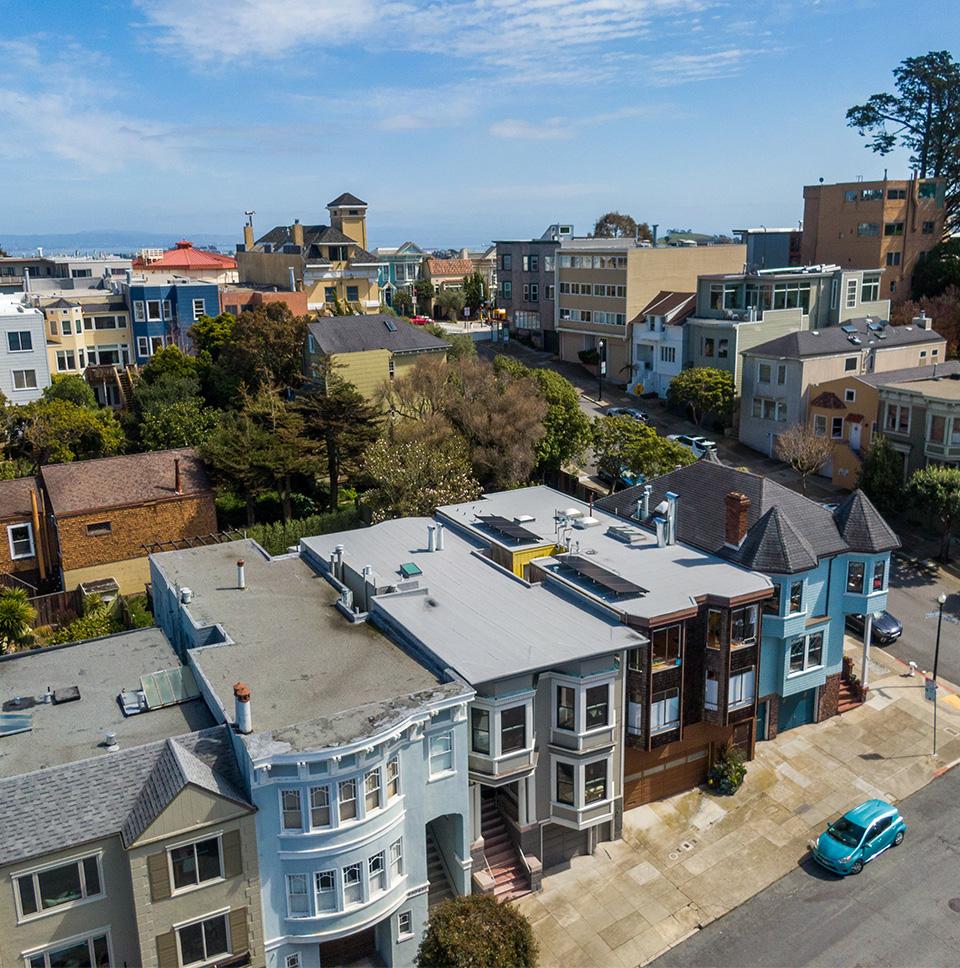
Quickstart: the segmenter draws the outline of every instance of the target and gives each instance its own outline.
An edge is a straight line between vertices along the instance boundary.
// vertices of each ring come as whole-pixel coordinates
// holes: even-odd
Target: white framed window
[[[162,302],[159,300],[146,300],[147,321],[161,321],[162,317]]]
[[[12,370],[13,384],[15,390],[36,389],[37,385],[36,371],[32,369],[24,369],[20,370]]]
[[[845,302],[846,308],[855,308],[857,304],[857,292],[858,290],[856,278],[851,278],[847,280],[846,287],[846,295]]]
[[[148,338],[144,336],[139,336],[137,339],[137,343],[138,355],[142,357],[150,357],[150,344]]]
[[[356,819],[358,815],[357,796],[357,781],[353,779],[341,781],[338,785],[338,814],[340,823],[351,820]]]
[[[908,405],[899,405],[887,402],[884,424],[885,431],[901,434],[910,434],[912,408]]]
[[[334,870],[317,871],[314,876],[314,887],[316,908],[318,912],[337,910],[336,879]]]
[[[856,393],[855,389],[851,388],[845,388],[844,393],[844,398],[845,402],[856,402]]]
[[[379,768],[375,768],[367,773],[364,778],[365,812],[368,814],[378,809],[382,806],[381,793],[381,777]]]
[[[310,788],[310,805],[311,829],[330,827],[331,821],[329,788],[324,786]]]
[[[754,667],[730,675],[728,687],[728,709],[741,708],[753,702],[755,691],[754,686],[755,674]]]
[[[35,557],[35,550],[31,523],[20,523],[7,527],[10,556],[12,560]]]
[[[32,335],[30,331],[9,331],[7,334],[8,348],[11,353],[20,352],[29,352],[33,350],[32,341]]]
[[[381,851],[371,856],[368,860],[368,874],[369,892],[371,896],[375,894],[385,891],[387,886],[386,879],[385,852]]]
[[[525,704],[500,709],[499,713],[500,729],[500,755],[520,751],[526,748],[526,718],[527,708]]]
[[[398,940],[406,940],[413,937],[413,920],[411,911],[403,911],[398,913],[397,924],[398,936]]]
[[[146,310],[144,301],[138,300],[133,302],[134,321],[138,322],[142,322],[146,321]]]
[[[19,921],[40,917],[69,906],[74,906],[105,895],[100,854],[99,853],[13,875]]]
[[[570,807],[580,811],[596,804],[606,802],[612,798],[611,782],[612,754],[607,754],[585,761],[575,761],[553,756],[552,761],[552,773],[554,802],[561,806]]]
[[[823,631],[817,631],[794,639],[790,642],[789,663],[789,675],[794,675],[822,667],[823,637]]]
[[[588,686],[585,691],[585,729],[588,731],[608,726],[610,721],[610,687],[608,683]]]
[[[222,848],[220,835],[171,848],[167,850],[173,893],[191,889],[223,878]]]
[[[170,300],[162,300],[163,314],[163,319],[168,320],[172,319],[172,309]]]
[[[56,351],[57,368],[58,372],[73,371],[77,368],[74,350]]]
[[[198,320],[205,315],[205,302],[203,298],[192,299],[193,320]]]
[[[453,732],[444,732],[429,737],[429,774],[431,778],[454,772]]]
[[[587,805],[607,800],[607,774],[608,762],[604,759],[584,764],[584,804]]]
[[[650,722],[650,733],[663,732],[674,729],[679,726],[679,692],[678,688],[674,688],[653,694],[651,705]]]
[[[363,902],[363,890],[362,865],[358,863],[343,868],[343,892],[345,908],[358,905]]]
[[[311,915],[308,888],[308,874],[288,874],[286,878],[287,908],[287,918],[301,918],[307,917]]]
[[[402,837],[393,842],[389,847],[390,883],[395,884],[403,875],[403,848]]]
[[[285,831],[301,831],[303,827],[303,822],[301,804],[301,795],[299,789],[281,789],[279,793],[281,804],[281,829]]]
[[[87,935],[61,940],[41,950],[35,950],[24,953],[23,962],[26,968],[61,968],[61,966],[90,965],[96,968],[105,968],[113,964],[110,934],[106,928],[101,928]]]
[[[570,685],[559,684],[556,691],[556,728],[561,730],[570,731],[576,731],[576,689]]]
[[[397,755],[387,760],[386,769],[386,780],[387,794],[388,802],[400,794],[400,780],[399,761]]]
[[[228,913],[224,913],[206,917],[190,924],[181,926],[176,929],[181,967],[186,968],[191,965],[201,965],[213,960],[220,955],[229,954],[231,950]]]
[[[670,363],[676,363],[676,348],[668,346],[660,346],[660,356],[661,362]]]

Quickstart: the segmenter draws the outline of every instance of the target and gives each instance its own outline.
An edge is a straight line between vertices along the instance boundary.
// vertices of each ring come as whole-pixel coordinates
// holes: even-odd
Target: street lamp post
[[[936,755],[937,743],[937,678],[939,654],[941,630],[943,613],[943,608],[946,601],[946,593],[941,593],[937,600],[939,608],[935,649],[933,669],[933,704],[934,708],[933,715],[933,755]]]
[[[602,379],[605,366],[604,352],[605,346],[605,341],[602,339],[597,343],[599,356],[597,376],[598,376],[598,394],[597,401],[598,405],[602,399]]]

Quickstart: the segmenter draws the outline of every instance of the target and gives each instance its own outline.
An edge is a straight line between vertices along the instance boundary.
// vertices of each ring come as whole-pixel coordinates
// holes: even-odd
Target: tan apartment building
[[[791,425],[807,423],[811,401],[819,396],[821,384],[848,376],[876,374],[942,362],[946,351],[946,340],[932,329],[932,319],[918,317],[911,326],[892,327],[883,321],[866,317],[823,329],[792,332],[752,347],[742,352],[742,392],[739,420],[739,436],[742,443],[775,458],[777,437]],[[865,444],[862,437],[864,420],[847,420],[841,439],[858,454]]]
[[[22,698],[4,714],[4,751],[0,787],[0,964],[20,968],[58,968],[64,966],[183,968],[193,965],[264,965],[260,888],[253,806],[243,789],[228,728],[215,725],[192,679],[159,629],[144,629],[61,647],[0,657],[0,675],[8,692]],[[160,691],[161,682],[175,686],[176,699]],[[51,702],[42,692],[52,682]]]
[[[846,269],[869,269],[881,265],[883,273],[881,295],[885,298],[909,298],[913,269],[921,257],[943,239],[945,231],[945,179],[863,181],[805,186],[802,249],[802,264],[835,263]]]
[[[746,253],[746,245],[727,245],[684,247],[655,247],[639,245],[632,239],[574,239],[563,241],[557,255],[556,282],[557,327],[561,359],[577,363],[580,352],[596,350],[605,363],[605,377],[616,384],[633,383],[633,362],[631,358],[631,323],[661,290],[693,292],[699,275],[742,272]]]
[[[379,284],[380,261],[367,250],[366,203],[350,193],[343,193],[327,205],[330,224],[304,225],[297,218],[292,225],[277,226],[255,241],[253,227],[249,222],[244,227],[244,241],[237,250],[240,283],[306,292],[309,310],[330,310],[336,303],[349,304],[356,312],[373,313],[379,310],[381,300]]]

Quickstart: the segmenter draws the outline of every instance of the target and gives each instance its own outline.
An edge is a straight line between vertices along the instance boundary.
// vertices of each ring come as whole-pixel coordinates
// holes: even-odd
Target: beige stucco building
[[[601,350],[606,363],[605,379],[621,384],[632,384],[636,380],[631,357],[631,323],[660,291],[693,292],[699,275],[742,271],[746,253],[746,245],[726,245],[689,247],[643,246],[630,239],[574,239],[562,242],[557,258],[556,283],[557,329],[560,335],[560,355],[563,360],[577,362],[582,351]]]

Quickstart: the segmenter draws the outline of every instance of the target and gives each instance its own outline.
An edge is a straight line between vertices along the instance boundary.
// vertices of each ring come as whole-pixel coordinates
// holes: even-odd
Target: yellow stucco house
[[[421,328],[392,315],[378,314],[363,316],[328,317],[309,324],[305,355],[305,375],[312,380],[322,380],[325,372],[332,369],[338,377],[352,384],[368,399],[373,399],[378,388],[413,366],[417,359],[425,354],[445,359],[449,344]]]

